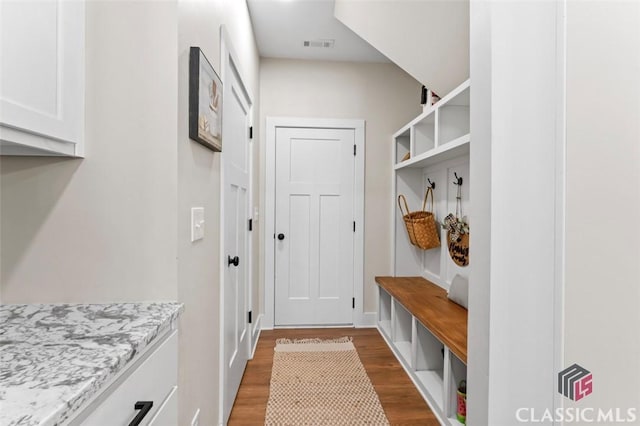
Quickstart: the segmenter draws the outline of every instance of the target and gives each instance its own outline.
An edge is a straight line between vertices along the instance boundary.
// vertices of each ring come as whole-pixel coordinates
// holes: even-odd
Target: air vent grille
[[[317,40],[306,40],[303,42],[303,46],[305,47],[322,48],[333,48],[335,43],[335,40],[331,39],[321,39]]]

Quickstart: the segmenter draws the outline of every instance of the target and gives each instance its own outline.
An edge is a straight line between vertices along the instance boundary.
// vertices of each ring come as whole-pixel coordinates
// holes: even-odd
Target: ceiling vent
[[[335,43],[335,40],[331,39],[321,39],[319,40],[307,40],[303,42],[304,47],[325,48],[333,48]]]

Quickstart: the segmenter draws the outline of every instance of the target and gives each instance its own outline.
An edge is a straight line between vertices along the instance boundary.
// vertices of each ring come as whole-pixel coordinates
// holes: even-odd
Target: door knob
[[[237,267],[239,264],[239,258],[240,257],[236,256],[232,258],[229,254],[228,259],[228,266],[232,265]]]
[[[281,241],[285,239],[285,235],[281,233],[279,235],[278,233],[277,239]]]

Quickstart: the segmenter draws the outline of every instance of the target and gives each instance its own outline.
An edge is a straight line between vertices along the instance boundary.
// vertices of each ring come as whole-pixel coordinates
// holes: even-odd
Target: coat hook
[[[456,185],[461,186],[463,183],[463,179],[462,177],[458,177],[457,172],[454,172],[455,177],[456,181],[453,182],[455,186]]]
[[[433,188],[433,191],[436,187],[436,183],[431,181],[428,177],[428,183],[432,190]]]

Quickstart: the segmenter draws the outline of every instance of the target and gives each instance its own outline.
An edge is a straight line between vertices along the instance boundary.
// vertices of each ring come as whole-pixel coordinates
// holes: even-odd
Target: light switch
[[[194,242],[204,238],[205,225],[204,214],[204,207],[193,207],[191,210],[191,241]]]

